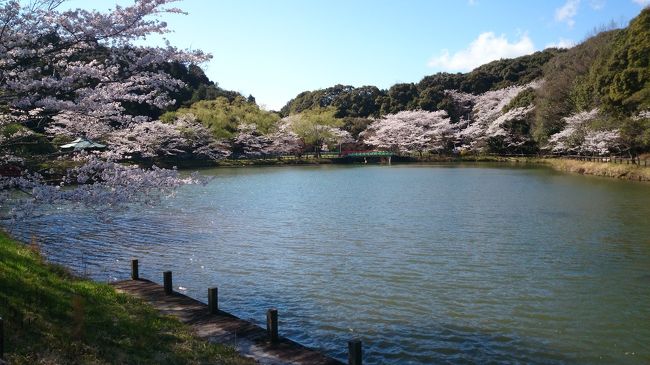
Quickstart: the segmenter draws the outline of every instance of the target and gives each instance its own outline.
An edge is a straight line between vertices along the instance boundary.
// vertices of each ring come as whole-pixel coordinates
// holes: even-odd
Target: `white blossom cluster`
[[[607,155],[611,153],[620,151],[622,144],[619,130],[607,130],[595,131],[588,128],[590,122],[597,118],[599,113],[598,108],[593,110],[580,112],[563,119],[565,126],[561,131],[551,136],[545,148],[553,153],[562,154],[578,154],[601,155]]]
[[[196,124],[180,122],[170,125],[127,113],[127,106],[141,104],[163,108],[174,103],[167,94],[184,84],[161,70],[164,63],[200,64],[211,57],[200,51],[183,51],[168,45],[161,47],[141,47],[132,43],[149,35],[168,33],[167,24],[158,18],[164,13],[182,13],[179,9],[166,7],[175,0],[136,0],[131,6],[118,6],[107,12],[76,10],[59,11],[60,0],[42,0],[34,1],[0,0],[0,127],[18,123],[39,126],[51,134],[97,138],[114,138],[115,155],[139,153],[144,155],[174,153],[189,147],[212,158],[223,152],[211,141],[206,140],[207,133]],[[68,173],[76,175],[77,179],[64,179],[65,183],[82,184],[72,188],[48,185],[38,174],[22,169],[16,177],[12,165],[22,160],[12,154],[11,139],[27,137],[24,131],[0,140],[0,191],[0,206],[7,197],[7,189],[17,189],[27,194],[26,202],[50,203],[64,201],[114,205],[119,203],[143,200],[147,192],[164,193],[189,180],[179,178],[175,171],[157,169],[145,170],[128,167],[95,158],[84,160],[84,165]],[[152,146],[160,141],[162,148]]]
[[[150,204],[158,201],[160,197],[172,195],[180,185],[204,182],[196,175],[181,177],[176,170],[162,169],[155,167],[146,170],[100,159],[95,156],[82,155],[78,158],[84,161],[80,166],[69,170],[60,184],[54,185],[44,183],[42,176],[36,174],[0,180],[0,201],[7,201],[12,196],[8,192],[12,189],[21,191],[28,195],[28,199],[23,198],[13,202],[11,214],[15,219],[30,214],[41,204],[82,204],[100,209],[107,209],[129,203],[139,203]]]
[[[280,121],[277,131],[276,131],[268,136],[271,141],[271,144],[269,154],[276,155],[282,155],[297,154],[302,151],[304,145],[297,134],[291,129],[291,125],[284,119]]]
[[[619,130],[603,130],[601,131],[589,131],[585,136],[581,148],[581,152],[592,155],[602,155],[600,156],[608,155],[614,152],[620,152],[622,144]]]
[[[255,125],[251,124],[243,124],[238,127],[238,133],[232,142],[233,146],[233,150],[239,151],[239,157],[256,158],[271,156],[296,155],[301,153],[304,145],[296,133],[291,130],[291,125],[286,118],[279,122],[279,124],[274,131],[265,135],[260,133]]]
[[[257,131],[256,125],[252,124],[242,124],[238,126],[238,133],[233,142],[233,148],[236,149],[241,150],[242,157],[260,157],[269,154],[272,143],[270,139]]]
[[[515,108],[504,113],[503,110],[515,97],[528,88],[538,88],[541,82],[537,81],[521,86],[516,86],[490,91],[477,95],[448,91],[447,94],[451,96],[460,107],[472,111],[461,117],[461,126],[458,135],[461,144],[457,149],[478,152],[486,151],[489,139],[498,138],[502,139],[507,147],[517,147],[527,142],[519,136],[514,136],[504,128],[508,122],[527,118],[532,111],[532,106]]]
[[[206,128],[191,114],[182,114],[172,122],[166,123],[158,120],[135,124],[127,128],[121,129],[110,134],[109,141],[109,150],[103,156],[113,160],[152,158],[156,157],[190,155],[198,157],[216,160],[224,158],[230,155],[229,145],[223,141],[218,141],[213,138],[211,132]]]
[[[363,142],[376,148],[405,152],[421,152],[425,151],[440,152],[450,149],[480,152],[487,150],[489,141],[497,140],[506,148],[515,149],[529,142],[530,136],[513,133],[509,128],[512,123],[527,120],[533,110],[533,105],[514,108],[504,113],[503,109],[523,90],[539,87],[539,81],[521,86],[513,86],[476,95],[450,90],[446,92],[455,102],[459,110],[464,112],[458,123],[453,123],[444,111],[429,112],[420,110],[403,112],[387,115],[371,124],[361,135]]]
[[[119,7],[108,13],[81,10],[57,11],[59,0],[43,0],[22,6],[19,0],[7,0],[0,5],[0,85],[0,101],[27,115],[37,108],[56,121],[53,132],[75,134],[105,131],[113,126],[134,122],[143,122],[142,118],[125,113],[124,102],[148,104],[162,108],[173,102],[167,95],[167,91],[174,90],[183,84],[156,67],[166,62],[201,63],[210,57],[199,51],[181,51],[173,47],[138,47],[131,44],[134,40],[141,39],[152,33],[168,33],[167,24],[158,19],[159,14],[181,12],[174,8],[163,8],[173,0],[137,0],[133,6]]]
[[[445,149],[448,144],[454,142],[456,129],[445,111],[438,111],[432,112],[420,110],[404,111],[387,115],[371,123],[360,136],[365,144],[370,145],[376,148],[402,152],[440,151]]]
[[[650,119],[650,109],[646,110],[644,110],[639,112],[639,113],[632,118],[635,120],[639,120]]]

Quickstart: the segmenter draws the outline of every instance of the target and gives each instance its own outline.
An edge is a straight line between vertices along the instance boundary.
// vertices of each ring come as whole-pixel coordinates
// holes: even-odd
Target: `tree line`
[[[207,78],[200,65],[212,57],[204,52],[181,50],[169,45],[158,47],[135,44],[148,35],[170,31],[158,16],[181,11],[167,6],[174,0],[137,0],[134,5],[106,12],[59,9],[61,0],[46,0],[25,4],[17,0],[0,1],[0,194],[0,202],[7,197],[6,191],[17,188],[35,199],[49,200],[98,201],[98,197],[111,204],[143,198],[142,190],[166,191],[188,181],[171,171],[139,169],[119,162],[167,157],[218,159],[229,157],[254,157],[331,149],[348,142],[355,148],[372,148],[408,152],[470,153],[533,153],[537,152],[635,155],[650,150],[650,9],[643,10],[626,28],[607,30],[570,49],[549,49],[513,59],[494,61],[463,74],[440,73],[423,78],[419,83],[398,83],[385,91],[373,86],[354,87],[342,85],[300,93],[277,113],[260,109],[253,97],[226,90]],[[107,145],[107,151],[71,155],[67,163],[51,157],[57,146],[79,137],[92,138]],[[60,181],[87,184],[85,189],[60,189],[47,183],[47,174],[54,163],[69,167]]]
[[[650,107],[650,9],[646,8],[624,29],[606,29],[590,37],[580,44],[569,49],[550,48],[527,56],[490,62],[467,73],[441,73],[424,77],[419,83],[399,83],[385,90],[372,86],[358,87],[339,85],[324,89],[302,92],[284,106],[279,113],[283,116],[297,114],[313,108],[334,107],[337,117],[343,120],[344,128],[356,138],[374,119],[404,111],[445,111],[453,124],[473,119],[472,110],[466,102],[454,100],[452,91],[476,96],[508,87],[526,85],[535,80],[543,80],[539,87],[525,89],[505,108],[534,107],[525,117],[517,122],[516,133],[526,134],[530,141],[526,143],[528,152],[538,152],[547,149],[552,136],[564,130],[568,124],[566,119],[580,113],[588,113],[595,109],[599,111],[585,125],[583,135],[590,131],[616,130],[626,146],[622,149],[631,156],[650,151],[650,124],[644,114]],[[497,144],[489,152],[512,152]],[[579,152],[576,147],[571,152]]]

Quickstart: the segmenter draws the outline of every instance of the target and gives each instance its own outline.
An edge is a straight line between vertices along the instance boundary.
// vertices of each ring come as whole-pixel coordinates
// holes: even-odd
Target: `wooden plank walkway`
[[[226,312],[220,311],[216,314],[210,314],[207,305],[180,293],[175,292],[170,295],[166,295],[162,286],[148,280],[140,279],[115,282],[111,284],[119,291],[143,299],[151,304],[162,313],[176,317],[182,322],[190,325],[198,337],[202,338],[215,343],[221,343],[233,346],[243,355],[252,358],[261,364],[270,365],[283,365],[287,364],[296,365],[308,364],[319,365],[342,365],[343,363],[288,339],[280,337],[278,343],[272,344],[268,339],[266,330],[254,324],[236,317]]]

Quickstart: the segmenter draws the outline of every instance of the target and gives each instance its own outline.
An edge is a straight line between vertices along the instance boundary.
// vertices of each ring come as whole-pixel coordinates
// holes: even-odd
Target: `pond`
[[[36,236],[48,258],[102,282],[128,278],[131,258],[139,258],[141,275],[161,283],[163,270],[173,270],[175,287],[197,299],[206,300],[207,287],[218,285],[221,309],[263,325],[267,308],[278,307],[281,334],[345,361],[348,340],[356,336],[363,340],[365,364],[426,364],[435,363],[642,364],[650,362],[650,184],[562,174],[545,168],[481,164],[446,164],[434,165],[282,167],[203,170],[214,177],[207,186],[184,186],[176,196],[155,207],[135,207],[98,216],[82,210],[60,210],[11,226],[12,233],[27,240]]]

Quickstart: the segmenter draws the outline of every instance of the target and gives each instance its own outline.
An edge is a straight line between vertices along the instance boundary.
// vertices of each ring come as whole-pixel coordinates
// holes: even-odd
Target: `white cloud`
[[[595,10],[600,10],[604,8],[605,4],[605,0],[591,0],[590,3],[590,7]],[[645,0],[647,1],[649,0]]]
[[[479,35],[478,38],[471,42],[466,49],[458,51],[451,55],[448,50],[443,50],[440,55],[431,59],[428,63],[429,66],[446,71],[469,71],[476,67],[494,60],[505,58],[511,58],[529,54],[535,51],[533,43],[527,34],[522,35],[519,40],[512,43],[503,35],[497,36],[492,32],[484,32]]]
[[[561,38],[556,42],[547,44],[544,48],[552,48],[550,47],[557,48],[570,48],[576,45],[576,44],[573,40],[562,38]]]
[[[571,27],[575,24],[574,18],[577,14],[579,5],[581,0],[569,0],[561,7],[556,9],[555,14],[555,20],[559,22],[564,22]]]
[[[650,5],[650,0],[632,0],[636,3],[641,6],[646,6]]]

